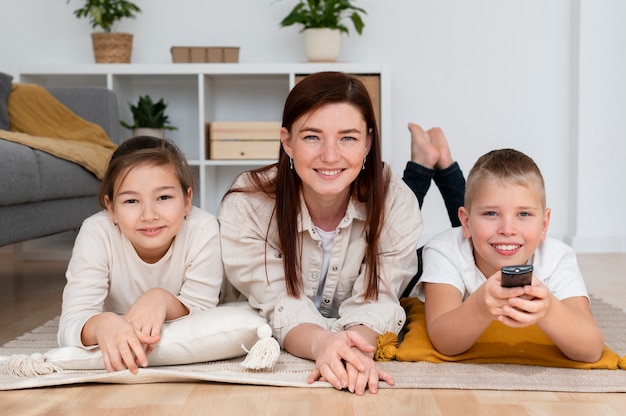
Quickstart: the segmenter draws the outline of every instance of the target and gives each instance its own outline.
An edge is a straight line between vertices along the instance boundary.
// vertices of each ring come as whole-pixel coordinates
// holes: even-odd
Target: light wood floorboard
[[[329,388],[287,388],[198,382],[194,383],[170,383],[135,385],[111,385],[89,384],[0,392],[0,415],[186,415],[273,415],[286,414],[303,416],[310,415],[435,415],[446,416],[469,415],[525,416],[532,415],[562,415],[566,416],[591,415],[615,416],[626,414],[626,394],[609,393],[605,394],[539,392],[513,392],[427,389],[381,389],[378,395],[367,394],[361,397]],[[39,261],[16,261],[10,250],[2,249],[0,253],[0,345],[40,325],[60,313],[60,306],[67,260]],[[581,254],[578,258],[591,294],[626,310],[626,254]]]

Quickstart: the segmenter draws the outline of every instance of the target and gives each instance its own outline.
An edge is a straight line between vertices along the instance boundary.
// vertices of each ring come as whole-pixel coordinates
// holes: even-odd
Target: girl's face
[[[524,264],[531,258],[539,243],[545,240],[549,223],[550,209],[544,209],[540,193],[534,184],[527,187],[499,181],[495,179],[487,179],[468,208],[460,207],[459,214],[465,238],[471,238],[474,252],[475,263],[484,275],[488,278],[505,265],[513,265]]]
[[[283,128],[281,132],[281,141],[286,152],[293,160],[294,169],[302,180],[304,198],[348,200],[350,186],[360,173],[371,144],[371,136],[361,112],[353,105],[346,103],[325,104],[315,111],[303,115],[293,125],[291,131]]]
[[[111,220],[116,223],[122,233],[132,244],[140,258],[147,263],[155,263],[166,253],[184,221],[185,216],[189,214],[191,208],[192,192],[191,187],[184,193],[173,167],[169,165],[160,166],[149,164],[143,164],[130,169],[120,182],[115,184],[114,195],[114,203],[105,196],[105,204]]]

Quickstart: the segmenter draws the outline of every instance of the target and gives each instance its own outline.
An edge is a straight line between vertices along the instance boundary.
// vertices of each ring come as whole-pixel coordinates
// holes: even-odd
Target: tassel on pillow
[[[279,357],[280,353],[280,346],[275,338],[272,337],[272,330],[268,324],[263,324],[258,327],[257,332],[259,339],[251,349],[248,351],[242,343],[242,348],[248,353],[241,365],[248,369],[260,370],[273,368]]]

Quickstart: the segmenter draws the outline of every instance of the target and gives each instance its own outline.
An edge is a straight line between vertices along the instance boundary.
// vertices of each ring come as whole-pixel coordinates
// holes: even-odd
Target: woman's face
[[[334,103],[324,105],[315,111],[307,113],[296,120],[289,132],[285,127],[281,132],[281,141],[286,153],[293,159],[293,167],[302,181],[304,198],[329,199],[337,199],[343,201],[348,199],[350,186],[360,173],[371,145],[371,136],[362,113],[353,105],[346,103]]]

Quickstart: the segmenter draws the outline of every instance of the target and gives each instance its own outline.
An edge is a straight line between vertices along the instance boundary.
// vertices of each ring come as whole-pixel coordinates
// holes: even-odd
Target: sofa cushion
[[[4,130],[8,130],[9,126],[9,118],[7,108],[7,104],[8,100],[11,90],[13,77],[7,74],[0,72],[0,129]]]
[[[11,178],[11,180],[4,180],[3,185],[0,189],[0,206],[10,205],[30,202],[86,196],[93,196],[95,200],[101,182],[90,172],[81,166],[20,144],[0,139],[0,178]]]

